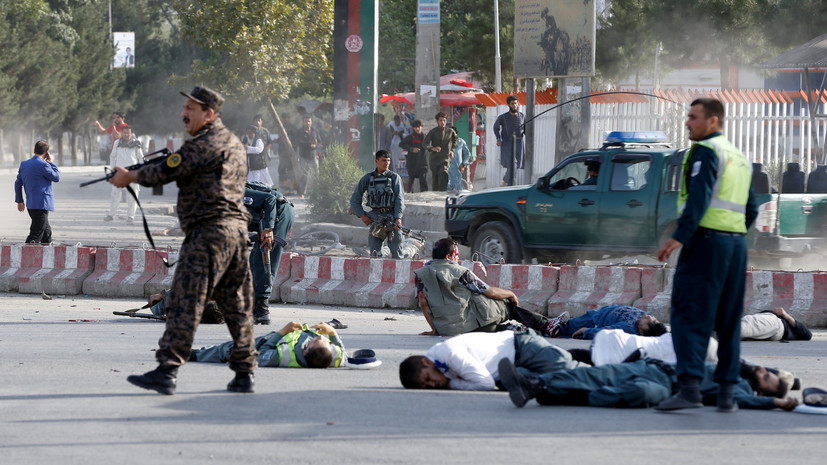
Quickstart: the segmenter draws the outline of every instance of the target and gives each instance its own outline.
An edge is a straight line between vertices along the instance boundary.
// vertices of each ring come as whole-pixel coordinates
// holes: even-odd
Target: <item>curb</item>
[[[171,287],[175,267],[166,268],[160,258],[177,261],[178,251],[156,251],[133,247],[87,247],[67,244],[49,245],[12,243],[0,245],[0,292],[78,294],[106,297],[144,297]],[[534,265],[491,265],[486,268],[479,262],[462,259],[461,264],[492,285],[514,291],[525,308],[552,316],[568,310],[573,317],[610,304],[635,306],[655,315],[661,321],[668,323],[671,304],[671,292],[674,269],[636,265],[564,266]],[[418,309],[413,272],[425,265],[426,260],[403,260],[302,255],[285,251],[275,278],[271,302],[304,304],[308,303],[373,308]],[[746,276],[745,315],[782,306],[796,319],[813,328],[827,327],[827,272],[748,271]]]

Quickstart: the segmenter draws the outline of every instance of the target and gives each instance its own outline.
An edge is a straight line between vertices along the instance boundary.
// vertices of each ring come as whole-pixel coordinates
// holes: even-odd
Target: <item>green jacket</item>
[[[459,282],[459,278],[468,270],[450,260],[443,259],[432,261],[414,272],[424,284],[424,293],[432,315],[433,325],[441,336],[452,336],[469,332],[491,323],[499,323],[507,318],[507,305],[505,301],[492,299],[482,294],[474,293]]]

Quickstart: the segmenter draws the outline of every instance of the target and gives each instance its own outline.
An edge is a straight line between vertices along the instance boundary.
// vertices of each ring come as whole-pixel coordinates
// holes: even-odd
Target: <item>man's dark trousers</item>
[[[544,391],[537,396],[538,403],[545,405],[586,405],[598,407],[615,407],[644,408],[656,405],[672,396],[676,380],[673,370],[661,361],[647,359],[628,363],[612,364],[595,367],[588,366],[567,370],[543,373],[536,375],[543,381]]]
[[[747,256],[745,238],[741,235],[700,228],[682,248],[673,283],[671,319],[673,341],[677,358],[677,372],[679,377],[693,377],[699,379],[704,378],[704,363],[708,342],[714,329],[718,337],[718,362],[715,378],[716,382],[736,383],[739,379],[740,365],[740,320],[743,312]]]
[[[48,210],[40,209],[27,209],[29,215],[31,219],[30,233],[24,242],[29,243],[38,243],[47,244],[52,242],[52,232],[48,220]]]

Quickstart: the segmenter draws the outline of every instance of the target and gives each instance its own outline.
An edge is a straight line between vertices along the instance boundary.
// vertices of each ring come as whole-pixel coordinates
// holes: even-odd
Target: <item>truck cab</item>
[[[675,221],[681,162],[686,151],[670,146],[661,132],[612,132],[601,148],[582,152],[569,156],[549,172],[540,177],[534,185],[504,188],[447,198],[446,229],[451,237],[470,247],[487,262],[515,262],[533,258],[565,261],[574,251],[578,257],[609,253],[650,253],[656,250],[662,235]]]

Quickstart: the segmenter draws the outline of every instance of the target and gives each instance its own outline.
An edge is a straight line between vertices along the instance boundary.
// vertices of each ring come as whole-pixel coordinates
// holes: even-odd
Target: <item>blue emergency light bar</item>
[[[606,136],[606,143],[667,143],[669,140],[665,133],[661,131],[612,131]]]

